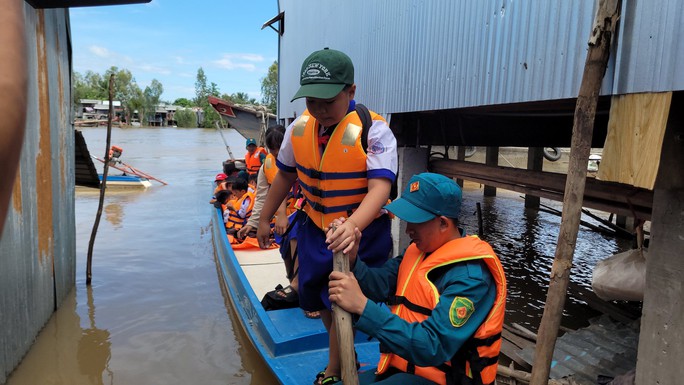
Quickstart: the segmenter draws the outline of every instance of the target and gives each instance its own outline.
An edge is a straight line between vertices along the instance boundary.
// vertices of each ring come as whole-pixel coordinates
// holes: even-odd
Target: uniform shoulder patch
[[[460,327],[465,324],[474,311],[474,306],[473,302],[469,299],[465,297],[460,297],[456,296],[451,305],[449,315],[452,326],[456,327]]]

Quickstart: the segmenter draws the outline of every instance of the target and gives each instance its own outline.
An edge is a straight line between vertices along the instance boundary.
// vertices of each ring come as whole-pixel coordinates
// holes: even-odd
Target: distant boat
[[[121,154],[122,149],[116,146],[112,146],[112,151],[110,154],[110,168],[119,170],[124,174],[118,175],[107,174],[107,187],[142,188],[146,188],[152,185],[151,181],[156,181],[164,185],[168,184],[163,181],[122,162],[118,159]],[[98,173],[92,160],[92,158],[104,163],[103,159],[91,155],[88,149],[81,130],[75,130],[74,141],[75,139],[75,185],[94,188],[99,188],[102,180],[102,174]]]
[[[106,183],[108,188],[116,187],[117,188],[146,188],[152,186],[152,183],[146,178],[138,176],[132,175],[107,175],[107,181]],[[98,177],[101,183],[103,178],[102,174],[98,174]]]
[[[276,115],[266,112],[264,107],[256,106],[239,105],[212,96],[208,96],[208,100],[212,107],[219,113],[223,120],[230,127],[238,131],[244,138],[254,138],[259,140],[266,128],[276,124]]]

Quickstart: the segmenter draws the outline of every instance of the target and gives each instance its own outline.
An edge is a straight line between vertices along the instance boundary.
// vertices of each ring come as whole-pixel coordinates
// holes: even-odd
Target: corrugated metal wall
[[[382,114],[568,98],[577,97],[586,57],[587,44],[595,12],[595,0],[556,1],[506,0],[392,0],[329,2],[298,0],[279,0],[280,11],[285,13],[285,32],[280,40],[279,55],[280,117],[290,117],[304,109],[303,101],[289,102],[298,87],[300,65],[305,57],[313,51],[327,46],[347,52],[356,65],[357,98]],[[603,84],[604,93],[622,93],[684,89],[684,73],[674,71],[682,64],[684,53],[684,25],[675,22],[683,17],[684,3],[675,1],[640,2],[625,0],[618,39],[619,51],[611,59]],[[620,76],[614,77],[616,57]]]
[[[75,228],[74,205],[74,134],[71,122],[70,57],[70,44],[67,9],[36,10],[26,3],[25,10],[29,72],[29,87],[26,128],[19,169],[5,227],[0,239],[0,341],[0,383],[4,382],[8,373],[13,369],[30,347],[36,335],[75,284]]]

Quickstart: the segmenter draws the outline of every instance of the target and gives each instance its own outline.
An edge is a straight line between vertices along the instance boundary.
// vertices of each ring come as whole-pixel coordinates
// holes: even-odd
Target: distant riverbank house
[[[94,120],[106,120],[109,113],[109,101],[105,100],[85,99],[80,99],[75,106],[75,118],[83,121]],[[149,113],[146,120],[149,126],[171,127],[176,125],[174,115],[177,110],[182,107],[162,103],[156,106],[153,114]],[[131,118],[131,122],[126,122],[125,112],[120,101],[114,100],[112,104],[114,108],[114,116],[113,121],[131,124],[140,123],[140,117],[137,110],[133,111]]]

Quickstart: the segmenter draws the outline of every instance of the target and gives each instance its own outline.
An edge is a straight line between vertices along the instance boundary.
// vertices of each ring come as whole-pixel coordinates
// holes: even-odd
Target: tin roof
[[[595,0],[560,1],[466,0],[395,0],[328,2],[308,0],[279,0],[279,12],[283,12],[279,50],[279,113],[281,117],[291,117],[304,111],[304,100],[289,101],[298,89],[301,63],[313,51],[327,47],[342,50],[352,58],[356,68],[357,99],[383,114],[574,98],[578,95],[595,9]],[[684,71],[678,71],[684,64],[684,24],[679,23],[676,16],[684,14],[684,2],[659,1],[657,6],[647,2],[624,1],[611,57],[602,86],[602,94],[684,90]]]

